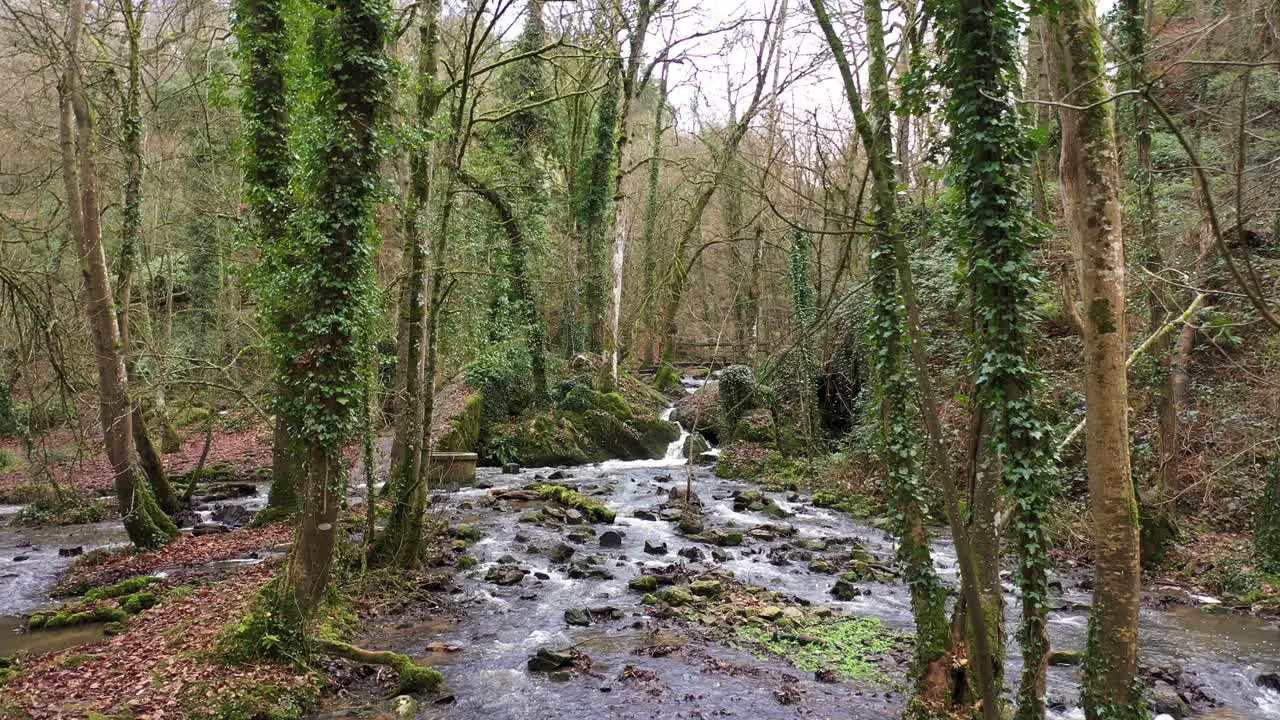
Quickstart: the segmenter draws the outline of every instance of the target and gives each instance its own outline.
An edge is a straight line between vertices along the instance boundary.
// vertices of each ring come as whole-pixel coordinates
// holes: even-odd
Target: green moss
[[[156,604],[157,599],[153,593],[149,592],[140,592],[121,597],[117,600],[122,611],[131,615],[136,614],[152,607]]]
[[[672,607],[680,607],[692,604],[696,602],[696,598],[689,590],[682,588],[667,588],[653,593],[654,597],[661,602]]]
[[[1109,302],[1106,298],[1095,298],[1088,308],[1088,318],[1099,334],[1108,334],[1116,332],[1117,327],[1114,315]]]
[[[453,536],[458,539],[468,542],[474,542],[482,538],[482,533],[475,526],[465,523],[461,523],[456,526],[453,531]]]
[[[740,627],[737,632],[738,639],[760,657],[771,655],[783,657],[800,669],[809,672],[824,670],[831,671],[844,678],[882,682],[888,681],[880,671],[876,661],[894,648],[898,637],[873,618],[856,618],[834,623],[804,623],[793,633],[775,632],[751,625]]]
[[[95,588],[85,593],[84,600],[90,602],[119,597],[135,593],[161,580],[161,578],[154,576],[135,576],[110,585]]]
[[[864,518],[871,517],[875,511],[861,498],[848,493],[831,490],[821,490],[813,494],[812,503],[816,507],[833,509],[857,518]]]
[[[296,508],[281,506],[267,506],[254,515],[248,526],[252,528],[257,528],[264,527],[279,522],[288,521],[292,519],[296,512]]]
[[[631,579],[628,584],[629,588],[636,591],[646,593],[652,593],[657,589],[658,585],[657,578],[651,575],[641,575]]]
[[[575,491],[563,486],[557,485],[544,484],[534,486],[543,498],[563,506],[577,509],[593,522],[612,523],[616,517],[616,513],[602,504]]]
[[[681,377],[679,371],[673,366],[669,364],[664,364],[658,370],[655,376],[653,384],[654,388],[661,392],[668,393],[680,389],[681,385]]]
[[[439,452],[477,452],[480,447],[483,407],[483,393],[474,392],[467,397],[459,414],[449,420],[437,439],[435,449]]]

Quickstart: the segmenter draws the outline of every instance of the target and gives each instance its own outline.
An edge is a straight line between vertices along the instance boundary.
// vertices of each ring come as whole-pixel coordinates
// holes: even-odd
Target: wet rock
[[[731,547],[741,545],[744,537],[742,532],[734,530],[716,529],[704,535],[704,539],[708,542],[721,547]]]
[[[182,528],[195,526],[201,522],[201,517],[195,512],[188,510],[183,510],[174,515],[173,519],[177,527]]]
[[[729,562],[733,557],[727,552],[718,548],[713,548],[710,553],[713,560],[717,562]]]
[[[485,581],[502,586],[508,586],[517,584],[522,582],[527,572],[525,569],[510,565],[503,566],[495,566],[489,569],[485,577]]]
[[[814,676],[815,681],[822,683],[834,684],[840,682],[840,679],[837,673],[829,669],[822,669],[815,671]]]
[[[574,562],[570,567],[567,573],[568,577],[575,579],[590,578],[607,580],[615,577],[610,571],[592,562],[585,560]]]
[[[567,524],[576,525],[581,524],[586,521],[582,512],[573,508],[566,508],[563,514],[564,520]]]
[[[246,524],[252,517],[252,513],[241,505],[216,505],[212,516],[214,520],[225,524],[232,527],[237,527]]]
[[[464,523],[456,526],[453,531],[454,537],[460,540],[471,542],[479,540],[481,536],[479,529],[469,524]]]
[[[206,535],[226,533],[230,532],[230,528],[221,523],[215,522],[209,522],[207,523],[200,523],[193,528],[193,536],[202,536]]]
[[[719,581],[713,580],[702,580],[693,582],[690,586],[690,592],[695,595],[701,597],[719,597],[723,592],[723,586]]]
[[[502,472],[506,474],[518,474],[521,470],[521,466],[517,463],[505,463],[502,467]]]
[[[1255,678],[1255,682],[1258,686],[1269,689],[1276,692],[1280,692],[1280,673],[1264,673],[1259,675]]]
[[[82,555],[83,551],[83,546],[75,546],[77,547],[59,548],[58,553],[59,557],[73,557]]]
[[[587,611],[593,621],[616,620],[620,620],[624,618],[624,612],[615,606],[597,606],[588,608]]]
[[[665,542],[657,543],[647,540],[646,539],[643,550],[646,554],[657,555],[666,555],[668,552],[668,547]]]
[[[658,588],[658,579],[652,575],[641,575],[631,579],[628,583],[629,588],[638,592],[652,593]]]
[[[1051,651],[1048,660],[1049,665],[1058,666],[1077,666],[1081,664],[1082,658],[1082,654],[1077,651],[1057,650],[1059,651]]]
[[[418,703],[413,697],[406,695],[400,695],[393,699],[393,711],[396,718],[407,719],[416,717],[418,710]]]
[[[539,571],[533,573],[535,578],[541,580],[550,580],[551,576],[547,573]]]
[[[573,626],[588,626],[591,622],[590,614],[586,608],[569,608],[564,611],[564,619],[567,624]]]
[[[704,559],[704,555],[701,549],[695,546],[685,547],[681,549],[676,553],[680,556],[695,562],[701,561]]]
[[[1191,710],[1190,706],[1181,696],[1175,688],[1167,683],[1159,681],[1148,691],[1148,696],[1153,712],[1158,715],[1165,714],[1177,720],[1189,717]]]
[[[672,587],[657,591],[652,596],[661,602],[671,607],[679,607],[693,604],[696,600],[692,594],[683,588],[676,588]]]
[[[14,562],[21,562],[25,561],[29,559],[29,555],[19,555],[13,557],[12,560]]]
[[[604,548],[620,548],[622,544],[622,536],[621,532],[609,530],[600,534],[599,539],[600,546]]]
[[[658,518],[657,514],[648,510],[636,510],[632,515],[637,519],[648,521],[656,521]]]
[[[808,567],[809,571],[816,573],[830,574],[834,572],[834,568],[825,560],[818,559],[811,562]]]
[[[572,557],[576,549],[566,543],[561,542],[551,547],[546,553],[548,557],[552,562],[559,563],[567,562]]]
[[[677,531],[685,535],[696,535],[701,534],[704,530],[704,526],[702,519],[689,513],[685,513],[679,517],[677,525]]]
[[[553,480],[573,479],[573,474],[562,469],[557,469],[549,474],[546,479]]]
[[[784,611],[780,608],[775,606],[767,606],[761,609],[756,613],[759,617],[767,621],[775,621],[782,617]]]
[[[855,580],[848,579],[848,574],[837,581],[830,592],[836,598],[843,601],[851,601],[865,594],[869,594],[869,591],[865,591],[855,585]]]
[[[576,530],[566,534],[566,539],[572,542],[579,543],[587,543],[592,537],[590,533],[583,530]]]
[[[568,666],[573,662],[573,656],[568,653],[540,649],[537,653],[528,659],[528,670],[534,672],[552,672]]]
[[[497,559],[497,563],[503,565],[515,565],[518,561],[515,557],[509,554],[504,554]]]

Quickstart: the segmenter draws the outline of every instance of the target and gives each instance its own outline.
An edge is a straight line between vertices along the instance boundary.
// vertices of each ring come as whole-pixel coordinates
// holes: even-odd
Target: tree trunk
[[[71,234],[79,245],[84,286],[84,303],[98,378],[101,422],[107,457],[112,468],[118,505],[127,533],[136,547],[150,550],[165,544],[176,535],[176,527],[157,505],[146,483],[139,483],[132,434],[132,407],[127,390],[127,376],[120,348],[119,327],[114,316],[114,305],[101,233],[101,212],[98,196],[98,180],[95,153],[95,126],[88,101],[81,83],[78,53],[80,36],[85,24],[85,0],[70,0],[66,66],[60,87],[59,143]]]
[[[410,246],[410,260],[405,330],[408,336],[402,360],[406,367],[404,403],[397,420],[396,438],[403,449],[399,464],[393,464],[389,481],[393,484],[395,500],[386,530],[373,551],[381,562],[391,562],[403,569],[416,569],[422,560],[423,518],[426,505],[426,452],[430,439],[424,435],[424,414],[427,401],[434,389],[423,381],[423,336],[427,247],[422,228],[431,195],[431,168],[430,147],[422,146],[413,149],[410,159],[410,186],[404,221],[405,237]],[[440,0],[430,0],[423,10],[419,56],[419,91],[416,122],[422,129],[429,126],[439,105],[440,95],[437,90],[437,46]],[[434,342],[434,327],[430,336]]]
[[[1091,720],[1136,718],[1146,716],[1137,677],[1137,642],[1140,581],[1137,507],[1130,469],[1128,444],[1124,265],[1119,168],[1111,107],[1105,82],[1106,68],[1093,0],[1065,0],[1052,9],[1050,17],[1052,40],[1049,50],[1062,133],[1060,173],[1067,226],[1075,244],[1084,305],[1085,387],[1087,406],[1086,463],[1096,542],[1095,585],[1082,693],[1086,716]]]

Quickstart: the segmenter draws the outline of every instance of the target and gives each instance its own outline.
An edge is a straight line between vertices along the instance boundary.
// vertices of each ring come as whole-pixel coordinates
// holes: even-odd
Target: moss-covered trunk
[[[1086,398],[1086,460],[1096,548],[1095,585],[1082,693],[1086,715],[1090,720],[1120,720],[1145,716],[1137,673],[1137,646],[1140,581],[1137,506],[1130,469],[1127,412],[1125,277],[1119,166],[1101,37],[1092,0],[1066,0],[1053,6],[1049,18],[1053,38],[1049,53],[1062,130],[1061,183],[1067,225],[1074,242],[1084,306],[1084,379]]]
[[[119,327],[114,316],[113,297],[102,240],[101,209],[97,193],[96,128],[82,80],[78,54],[80,38],[85,28],[85,0],[72,0],[69,7],[66,65],[59,87],[59,142],[70,229],[79,249],[84,287],[84,306],[98,379],[100,418],[107,457],[111,466],[120,513],[131,541],[139,548],[150,549],[166,544],[177,533],[174,524],[159,508],[146,482],[139,483],[132,434],[132,406],[127,389],[127,377],[120,347]]]

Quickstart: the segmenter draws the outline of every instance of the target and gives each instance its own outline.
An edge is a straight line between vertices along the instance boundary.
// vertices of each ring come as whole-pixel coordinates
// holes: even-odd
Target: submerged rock
[[[512,565],[503,565],[490,568],[485,577],[485,581],[502,586],[508,586],[517,584],[522,582],[527,572],[524,568],[517,567]]]
[[[591,618],[586,608],[569,608],[564,610],[563,616],[566,623],[572,626],[586,626],[590,624]]]
[[[567,562],[575,552],[576,549],[566,543],[561,542],[553,546],[547,550],[546,554],[551,561],[556,563]]]
[[[569,653],[552,651],[540,648],[535,655],[529,658],[527,666],[529,671],[536,672],[551,672],[569,666],[573,661],[573,656]]]

